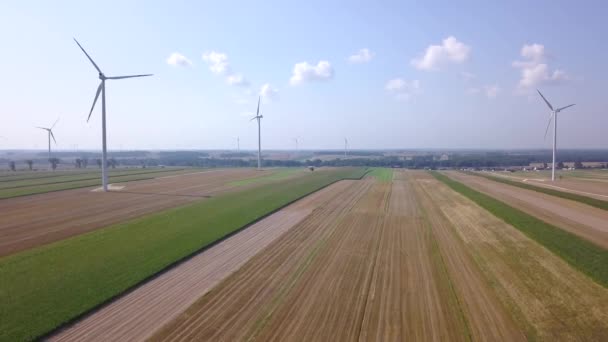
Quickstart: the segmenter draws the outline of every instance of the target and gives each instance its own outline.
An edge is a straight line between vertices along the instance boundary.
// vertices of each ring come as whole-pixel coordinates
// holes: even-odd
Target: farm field
[[[136,181],[120,184],[125,187],[119,191],[111,191],[107,193],[92,192],[90,188],[69,190],[16,198],[0,200],[0,256],[6,255],[59,240],[164,209],[174,207],[213,196],[232,188],[227,183],[241,179],[246,179],[257,176],[261,173],[269,174],[273,171],[258,171],[251,169],[231,169],[227,170],[191,170],[187,173],[170,173],[151,180]]]
[[[304,196],[339,180],[352,178],[360,179],[366,170],[357,168],[343,168],[305,173],[302,177],[224,193],[186,206],[170,209],[42,246],[0,258],[0,279],[11,279],[0,283],[0,340],[16,340],[33,339],[85,314],[159,274],[179,262],[199,252],[204,248]]]
[[[562,171],[556,174],[556,182],[549,181],[551,176],[550,171],[534,172],[520,172],[506,173],[500,172],[486,173],[480,173],[483,175],[489,175],[508,179],[518,181],[536,186],[554,190],[563,191],[594,198],[601,200],[608,201],[608,171],[596,171],[586,170],[584,171],[577,170],[573,171]]]
[[[52,192],[56,191],[74,189],[101,185],[101,175],[97,172],[72,173],[68,172],[62,172],[62,174],[39,176],[32,178],[28,175],[21,175],[16,179],[0,181],[0,199]],[[109,181],[112,183],[151,179],[158,177],[193,172],[192,170],[176,169],[132,169],[128,170],[115,170],[109,173]],[[20,177],[26,177],[25,179]]]
[[[596,208],[577,202],[505,184],[474,175],[469,175],[458,172],[443,172],[448,176],[474,189],[498,199],[508,204],[557,227],[561,228],[584,238],[608,250],[608,211]]]
[[[341,181],[304,198],[234,235],[188,260],[140,287],[109,305],[95,312],[83,320],[51,337],[51,341],[77,341],[94,336],[97,340],[120,340],[127,341],[144,340],[165,324],[185,310],[195,301],[235,271],[257,253],[308,216],[315,210],[347,192],[353,181]]]
[[[601,340],[608,331],[608,291],[523,234],[424,172],[397,171],[389,184],[371,178],[351,183],[349,190],[317,210],[271,244],[156,334],[152,340],[380,340],[416,340],[433,341],[456,340]]]

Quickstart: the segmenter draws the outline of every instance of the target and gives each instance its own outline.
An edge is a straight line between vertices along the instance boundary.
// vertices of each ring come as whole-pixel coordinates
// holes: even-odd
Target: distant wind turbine
[[[240,137],[237,137],[237,153],[240,153]]]
[[[259,97],[256,115],[250,121],[257,119],[258,127],[258,170],[261,170],[261,126],[260,121],[263,117],[263,116],[259,114],[260,108],[260,101],[261,97]]]
[[[106,104],[105,81],[140,77],[152,76],[152,74],[146,74],[122,76],[107,77],[100,69],[76,39],[74,40],[98,72],[99,78],[101,81],[97,90],[87,121],[88,122],[91,116],[97,100],[101,92],[102,95],[102,179],[103,191],[108,191],[107,159],[106,129]]]
[[[50,128],[42,127],[35,127],[44,130],[46,130],[48,135],[48,158],[50,162],[51,156],[51,137],[55,143],[57,145],[56,140],[52,131],[55,126],[59,120],[59,117],[55,122]]]
[[[296,149],[296,154],[299,150],[298,145],[298,137],[296,137],[295,139],[294,137]]]
[[[347,155],[347,152],[348,142],[347,138],[344,138],[344,143],[345,141],[344,148],[344,156],[346,159]]]
[[[553,120],[553,138],[552,161],[552,176],[550,180],[555,181],[556,156],[557,134],[557,114],[561,111],[567,108],[575,105],[576,104],[571,104],[560,108],[554,109],[552,105],[548,101],[537,88],[537,91],[547,105],[551,111],[551,115],[546,129],[545,136],[545,140],[552,120]]]

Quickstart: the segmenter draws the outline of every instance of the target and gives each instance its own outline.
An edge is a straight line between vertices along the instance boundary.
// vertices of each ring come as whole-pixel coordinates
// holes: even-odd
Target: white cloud
[[[259,94],[262,98],[266,100],[266,101],[276,99],[278,96],[278,89],[274,88],[268,83],[265,83],[260,89]]]
[[[231,74],[226,77],[226,81],[229,85],[247,87],[250,85],[249,81],[244,78],[241,74]]]
[[[555,84],[569,80],[568,75],[562,70],[558,69],[551,71],[547,63],[547,54],[543,45],[539,44],[534,44],[530,45],[526,44],[521,49],[520,54],[524,60],[513,61],[512,66],[521,70],[521,78],[519,82],[518,87],[521,91],[541,85]]]
[[[325,81],[333,78],[334,71],[331,65],[328,61],[319,61],[316,66],[312,65],[307,62],[303,62],[295,64],[293,71],[292,77],[290,79],[290,84],[295,86],[308,81]]]
[[[462,63],[468,59],[470,54],[471,47],[459,41],[455,37],[451,36],[442,41],[442,45],[432,45],[427,48],[422,58],[412,59],[411,64],[418,69],[423,70],[437,70],[442,66],[451,63],[457,64]]]
[[[411,96],[419,92],[420,88],[420,84],[419,80],[407,81],[400,78],[389,80],[385,86],[385,89],[390,93],[394,95],[399,99],[403,99],[407,100],[411,98]]]
[[[359,50],[356,54],[351,55],[347,60],[351,63],[366,63],[372,60],[375,55],[375,53],[371,52],[369,49],[365,48]]]
[[[465,81],[470,81],[476,78],[476,75],[472,73],[464,71],[463,70],[460,74]]]
[[[192,62],[187,58],[183,55],[177,52],[173,52],[167,59],[167,62],[169,65],[176,66],[188,67],[192,65]]]
[[[209,68],[213,73],[220,74],[230,74],[230,66],[228,62],[228,58],[226,54],[214,51],[203,53],[202,59],[209,64]]]

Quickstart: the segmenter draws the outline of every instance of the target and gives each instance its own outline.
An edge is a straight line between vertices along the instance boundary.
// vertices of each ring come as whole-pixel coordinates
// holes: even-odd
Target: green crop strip
[[[235,181],[228,183],[228,185],[235,186],[240,186],[247,185],[260,182],[269,181],[274,181],[284,179],[289,177],[294,174],[298,172],[305,172],[305,170],[301,168],[287,168],[283,169],[277,170],[270,174],[249,178]]]
[[[0,259],[0,341],[16,341],[36,339],[48,332],[87,313],[207,247],[300,198],[342,179],[360,179],[367,170],[349,168],[329,171],[316,171],[288,182],[268,184],[200,201],[190,205],[169,210],[102,229]]]
[[[369,175],[375,177],[378,181],[383,182],[391,182],[393,177],[393,170],[389,168],[372,168],[370,172],[369,171]]]
[[[518,209],[512,207],[492,197],[472,189],[463,184],[437,172],[430,172],[434,177],[454,190],[468,198],[497,217],[519,230],[563,259],[571,265],[603,286],[608,288],[608,251],[573,234],[545,222]]]
[[[469,174],[478,176],[483,177],[490,180],[509,185],[515,186],[521,188],[538,192],[562,198],[579,202],[585,204],[604,210],[608,210],[608,201],[604,201],[599,199],[568,192],[545,188],[546,187],[537,186],[526,183],[500,178],[495,176],[483,175],[483,174],[467,172]]]

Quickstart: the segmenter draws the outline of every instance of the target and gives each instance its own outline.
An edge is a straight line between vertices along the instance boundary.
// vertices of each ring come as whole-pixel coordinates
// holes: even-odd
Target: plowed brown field
[[[437,214],[423,209],[421,205],[432,205],[423,190],[403,173],[397,173],[392,183],[379,183],[373,180],[353,182],[348,192],[318,210],[264,250],[153,337],[158,340],[322,340],[331,341],[354,340],[409,340],[434,341],[479,339],[484,340],[523,340],[524,336],[487,283],[449,224],[428,220],[429,216]]]
[[[61,191],[37,195],[0,200],[0,257],[30,248],[46,244],[160,210],[181,205],[226,191],[233,188],[226,183],[236,180],[257,176],[268,171],[256,171],[252,169],[228,169],[196,172],[187,174],[162,177],[150,180],[121,183],[122,191],[92,192],[90,188]]]
[[[492,181],[482,177],[468,175],[458,172],[445,172],[445,174],[465,184],[478,191],[485,193],[538,218],[549,223],[578,235],[604,248],[608,248],[608,212],[577,202],[560,198],[553,196]]]

